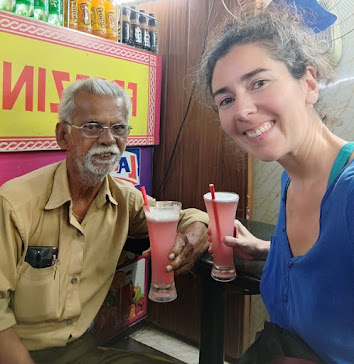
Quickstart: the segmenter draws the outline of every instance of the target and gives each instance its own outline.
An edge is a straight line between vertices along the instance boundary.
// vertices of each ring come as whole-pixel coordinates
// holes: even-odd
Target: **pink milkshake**
[[[174,300],[177,296],[174,280],[174,272],[166,272],[166,267],[169,263],[168,255],[173,247],[175,242],[177,226],[179,219],[181,203],[170,201],[158,201],[150,204],[148,212],[146,206],[144,209],[147,220],[150,241],[151,253],[152,275],[149,296],[150,299],[157,302],[168,302]]]
[[[209,217],[212,237],[213,259],[214,262],[211,275],[215,280],[226,282],[234,279],[236,275],[233,259],[233,248],[226,246],[223,242],[224,236],[233,236],[234,224],[239,197],[238,194],[226,192],[215,192],[215,200],[212,200],[211,192],[204,195],[204,199]],[[219,228],[217,226],[214,210],[216,212]]]

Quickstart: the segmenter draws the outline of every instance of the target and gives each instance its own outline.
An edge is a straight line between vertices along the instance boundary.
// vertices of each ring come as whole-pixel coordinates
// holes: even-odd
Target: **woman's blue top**
[[[312,248],[303,256],[292,257],[288,241],[286,229],[286,194],[289,178],[285,171],[281,180],[281,198],[279,216],[274,235],[271,239],[271,246],[263,271],[261,283],[261,294],[270,316],[271,321],[303,338],[326,363],[354,363],[354,160],[345,165],[349,155],[354,148],[354,143],[348,143],[338,156],[331,173],[327,190],[321,202],[320,219],[320,230],[318,239]],[[343,153],[348,156],[343,158]]]

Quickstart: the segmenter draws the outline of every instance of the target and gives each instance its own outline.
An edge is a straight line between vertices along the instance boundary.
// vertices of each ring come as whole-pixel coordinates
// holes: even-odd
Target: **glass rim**
[[[203,195],[203,199],[209,201],[215,201],[219,203],[223,203],[238,202],[239,200],[239,196],[237,193],[233,192],[230,192],[219,191],[215,192],[215,200],[212,200],[211,192],[208,192]],[[231,197],[230,199],[218,199],[218,195],[223,195],[223,196],[227,195]]]
[[[158,207],[164,208],[162,207],[170,208],[174,206],[182,207],[182,203],[178,201],[166,200],[159,200],[155,201],[149,202],[150,207],[155,207],[159,205],[162,205]],[[145,208],[145,205],[144,206]]]

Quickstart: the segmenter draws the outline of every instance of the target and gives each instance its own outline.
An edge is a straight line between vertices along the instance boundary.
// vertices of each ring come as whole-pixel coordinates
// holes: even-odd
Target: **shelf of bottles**
[[[64,26],[108,39],[112,41],[122,43],[148,51],[158,53],[158,20],[153,14],[143,9],[117,2],[117,0],[0,0],[0,10],[9,11],[22,16],[31,17],[39,21],[43,21],[58,26]]]

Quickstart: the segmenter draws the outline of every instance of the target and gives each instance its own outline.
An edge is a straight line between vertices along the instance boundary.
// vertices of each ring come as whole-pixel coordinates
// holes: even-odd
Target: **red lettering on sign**
[[[3,64],[3,95],[2,102],[4,110],[11,110],[17,100],[20,93],[25,85],[25,111],[33,111],[33,90],[34,68],[33,66],[25,66],[18,79],[15,85],[12,90],[12,63],[4,61]]]
[[[131,154],[130,158],[131,166],[131,171],[128,176],[130,179],[137,180],[137,175],[136,170],[137,172],[136,163],[136,159],[135,154],[133,157]]]
[[[63,90],[64,90],[63,81],[70,81],[70,76],[68,72],[57,71],[53,70],[52,72],[57,91],[60,100]],[[52,113],[57,113],[58,111],[58,103],[50,103],[50,109]]]
[[[136,116],[137,106],[137,85],[138,84],[129,82],[128,85],[128,89],[132,90],[131,103],[132,101],[132,116]]]
[[[42,68],[38,68],[38,100],[37,107],[38,111],[43,112],[45,112],[46,90],[46,69]]]
[[[124,89],[125,87],[125,82],[120,80],[113,80],[112,82],[116,83],[117,85]]]
[[[87,79],[91,77],[86,75],[77,74],[76,79],[77,80]]]

